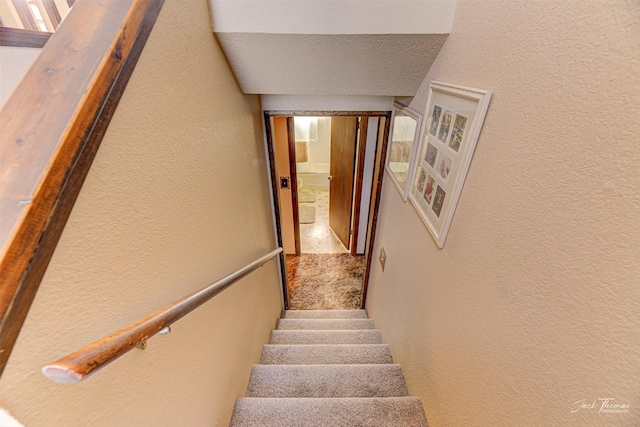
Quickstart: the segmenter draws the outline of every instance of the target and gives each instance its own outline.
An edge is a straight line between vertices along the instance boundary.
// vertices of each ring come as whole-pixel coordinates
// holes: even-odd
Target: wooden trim
[[[297,175],[297,168],[295,144],[295,126],[293,117],[287,117],[287,132],[289,153],[290,179],[290,185],[292,197],[292,205],[295,246],[295,254],[299,256],[301,252],[300,224],[298,198]]]
[[[12,2],[25,29],[35,31],[40,31],[25,1],[23,0],[13,0]]]
[[[55,382],[63,383],[78,382],[90,376],[116,359],[191,312],[221,292],[283,252],[283,248],[279,247],[264,256],[209,286],[172,303],[140,319],[49,365],[45,366],[42,370],[43,375]]]
[[[0,27],[0,46],[26,47],[35,48],[43,48],[53,33],[5,27]]]
[[[370,238],[366,257],[362,291],[361,304],[363,310],[366,306],[366,300],[370,275],[371,265],[373,258],[373,254],[379,209],[383,181],[385,173],[385,167],[388,145],[391,120],[391,113],[388,113],[385,118],[384,135],[382,141],[377,142],[383,144],[380,150],[380,155],[376,157],[376,161],[380,166],[377,176],[376,185],[375,202],[373,205],[373,217],[371,221],[371,230],[369,234]]]
[[[55,30],[58,26],[62,20],[57,7],[54,0],[41,0],[44,7],[45,11]]]
[[[274,218],[276,229],[276,238],[278,247],[284,247],[283,236],[281,221],[282,216],[280,210],[280,196],[278,187],[279,183],[278,169],[274,146],[274,139],[272,121],[273,120],[265,111],[264,115],[265,123],[266,140],[268,155],[273,200]],[[284,252],[280,255],[281,261],[281,267],[280,271],[281,275],[283,290],[285,311],[290,307],[290,297],[288,289],[287,269],[286,256]]]
[[[121,0],[109,3],[109,7],[98,7],[96,2],[80,2],[74,6],[61,27],[52,37],[0,112],[0,127],[3,131],[0,140],[0,174],[3,186],[3,196],[0,202],[0,272],[0,374],[4,368],[48,264],[106,130],[163,4],[163,0]]]
[[[357,251],[359,230],[362,195],[365,157],[368,125],[368,116],[359,117],[359,137],[355,183],[353,216],[353,230],[351,246],[351,255],[356,257]]]

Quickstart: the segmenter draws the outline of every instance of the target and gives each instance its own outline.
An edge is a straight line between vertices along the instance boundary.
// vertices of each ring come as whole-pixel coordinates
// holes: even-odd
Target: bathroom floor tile
[[[300,224],[300,229],[301,251],[303,254],[308,253],[348,253],[348,251],[329,226],[329,191],[313,190],[316,195],[316,201],[313,203],[303,203],[307,206],[314,206],[316,209],[316,218],[314,223],[308,224]],[[309,190],[303,190],[308,192]]]

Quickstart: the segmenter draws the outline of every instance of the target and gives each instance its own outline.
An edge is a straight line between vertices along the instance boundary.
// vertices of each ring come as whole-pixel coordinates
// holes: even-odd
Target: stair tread
[[[390,349],[387,344],[316,344],[308,345],[292,344],[288,345],[276,344],[269,344],[264,345],[260,363],[263,364],[380,364],[393,363]]]
[[[270,344],[382,344],[382,338],[379,330],[368,330],[273,330],[271,333]]]
[[[408,390],[400,365],[394,364],[354,364],[348,365],[327,364],[323,365],[254,365],[251,374],[246,394],[247,397],[393,397],[408,396]]]
[[[353,426],[382,427],[395,426],[418,427],[429,427],[427,422],[421,402],[417,397],[359,398],[264,398],[245,397],[237,399],[230,427],[245,427],[252,426],[275,427],[287,426],[296,427]]]
[[[289,310],[285,311],[283,318],[290,319],[341,319],[358,318],[367,319],[368,317],[366,310],[363,309],[359,310]]]
[[[372,319],[279,319],[277,323],[277,330],[351,330],[374,329],[374,325]]]
[[[263,427],[298,426],[303,427],[348,426],[376,427],[399,426],[429,427],[420,398],[409,396],[406,382],[400,365],[394,364],[389,345],[383,344],[380,331],[375,329],[372,320],[367,318],[365,310],[314,310],[294,312],[286,311],[277,322],[277,329],[271,332],[270,344],[264,345],[260,364],[253,366],[245,397],[237,398],[230,425],[234,427],[257,426]]]

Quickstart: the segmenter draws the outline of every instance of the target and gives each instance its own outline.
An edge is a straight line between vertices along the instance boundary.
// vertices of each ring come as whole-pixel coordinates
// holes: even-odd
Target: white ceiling
[[[283,95],[362,95],[413,96],[430,68],[450,31],[456,0],[211,0],[212,25],[240,85],[244,93]]]

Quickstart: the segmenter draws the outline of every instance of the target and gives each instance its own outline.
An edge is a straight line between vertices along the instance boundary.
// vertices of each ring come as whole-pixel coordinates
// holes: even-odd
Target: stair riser
[[[365,310],[286,310],[282,318],[291,319],[367,319],[368,317]]]
[[[393,363],[389,345],[264,345],[260,364],[287,364],[291,365],[296,364],[388,364]]]
[[[369,319],[279,319],[277,323],[277,329],[280,330],[359,330],[374,329],[373,321]]]
[[[400,365],[386,364],[388,365],[255,365],[252,371],[246,397],[398,397],[408,396],[408,391]]]
[[[303,344],[307,345],[316,344],[382,344],[382,338],[379,330],[342,331],[317,331],[275,330],[271,332],[270,344]]]
[[[281,427],[300,426],[311,427],[344,426],[387,427],[393,426],[412,427],[429,427],[420,400],[414,397],[396,398],[295,398],[291,399],[281,398],[239,398],[235,406],[230,427]]]

